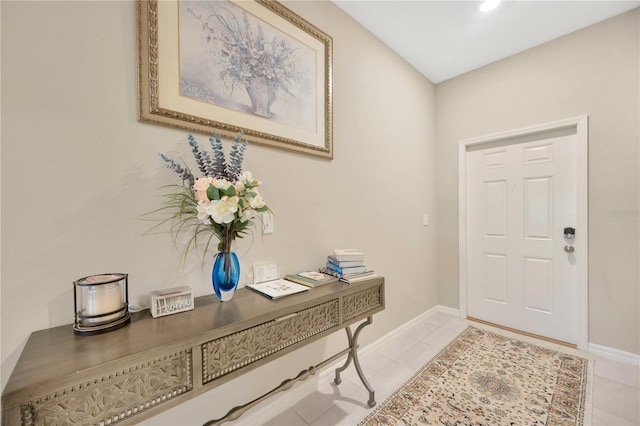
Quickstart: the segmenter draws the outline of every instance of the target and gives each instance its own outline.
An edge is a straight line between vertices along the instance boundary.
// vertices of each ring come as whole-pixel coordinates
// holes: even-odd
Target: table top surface
[[[245,288],[238,289],[232,301],[222,302],[213,295],[196,298],[193,310],[153,319],[148,309],[131,315],[131,323],[122,328],[102,334],[85,336],[75,335],[71,324],[33,332],[30,336],[3,393],[3,397],[24,388],[115,361],[153,349],[166,348],[195,339],[211,339],[276,319],[282,316],[360,289],[364,290],[382,283],[383,277],[375,277],[351,284],[336,282],[311,288],[307,291],[273,300]]]

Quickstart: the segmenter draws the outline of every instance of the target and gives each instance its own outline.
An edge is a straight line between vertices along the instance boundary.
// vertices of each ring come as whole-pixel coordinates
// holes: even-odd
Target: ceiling
[[[488,12],[479,11],[480,1],[388,0],[333,0],[334,3],[400,55],[435,84],[507,57],[640,6],[640,1],[560,1],[556,0],[538,1],[503,1],[495,10]]]

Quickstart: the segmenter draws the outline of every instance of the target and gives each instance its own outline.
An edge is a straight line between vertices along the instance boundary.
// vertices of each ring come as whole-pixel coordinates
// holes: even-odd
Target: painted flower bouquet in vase
[[[240,140],[243,132],[239,132],[232,146],[229,163],[226,160],[220,136],[216,133],[215,137],[209,139],[212,154],[200,148],[192,134],[187,137],[195,161],[202,176],[196,178],[188,167],[183,167],[164,154],[160,154],[167,167],[180,176],[182,183],[175,185],[177,191],[165,194],[166,202],[162,210],[168,210],[171,216],[163,222],[170,222],[175,244],[179,234],[188,233],[190,237],[185,248],[185,256],[191,246],[201,241],[205,241],[205,256],[215,236],[218,242],[212,273],[212,282],[216,296],[223,301],[231,300],[237,287],[240,276],[240,267],[236,253],[231,249],[236,238],[242,238],[254,224],[253,220],[262,212],[270,212],[258,190],[260,182],[254,179],[249,171],[241,171],[247,143]]]
[[[245,88],[251,103],[250,109],[253,114],[266,118],[271,117],[271,106],[276,98],[276,93],[279,89],[286,95],[293,97],[296,85],[302,76],[302,72],[296,69],[296,49],[287,37],[266,36],[259,20],[249,18],[246,12],[233,4],[210,2],[208,14],[203,15],[188,7],[187,11],[199,21],[206,40],[212,47],[208,52],[214,62],[218,63],[221,68],[219,76],[224,82],[226,87],[230,82],[231,92],[236,84]]]

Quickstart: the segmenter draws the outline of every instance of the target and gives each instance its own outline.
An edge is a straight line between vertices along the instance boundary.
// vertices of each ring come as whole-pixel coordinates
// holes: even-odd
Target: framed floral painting
[[[332,90],[332,38],[276,1],[272,0],[138,0],[139,81],[140,121],[182,129],[195,133],[212,134],[217,131],[224,137],[233,138],[241,129],[248,142],[331,159],[333,155]]]

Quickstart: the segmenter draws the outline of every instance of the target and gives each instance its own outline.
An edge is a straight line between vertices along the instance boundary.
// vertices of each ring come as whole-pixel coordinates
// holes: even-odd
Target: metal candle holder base
[[[128,274],[116,273],[87,276],[74,282],[74,302],[75,318],[73,326],[74,333],[78,335],[90,335],[103,333],[123,327],[130,322],[130,315],[128,311]]]
[[[125,311],[125,316],[115,321],[105,324],[99,324],[91,326],[85,326],[81,325],[76,322],[73,327],[75,335],[91,335],[105,333],[109,331],[115,330],[124,326],[130,323],[130,315],[128,311]]]

